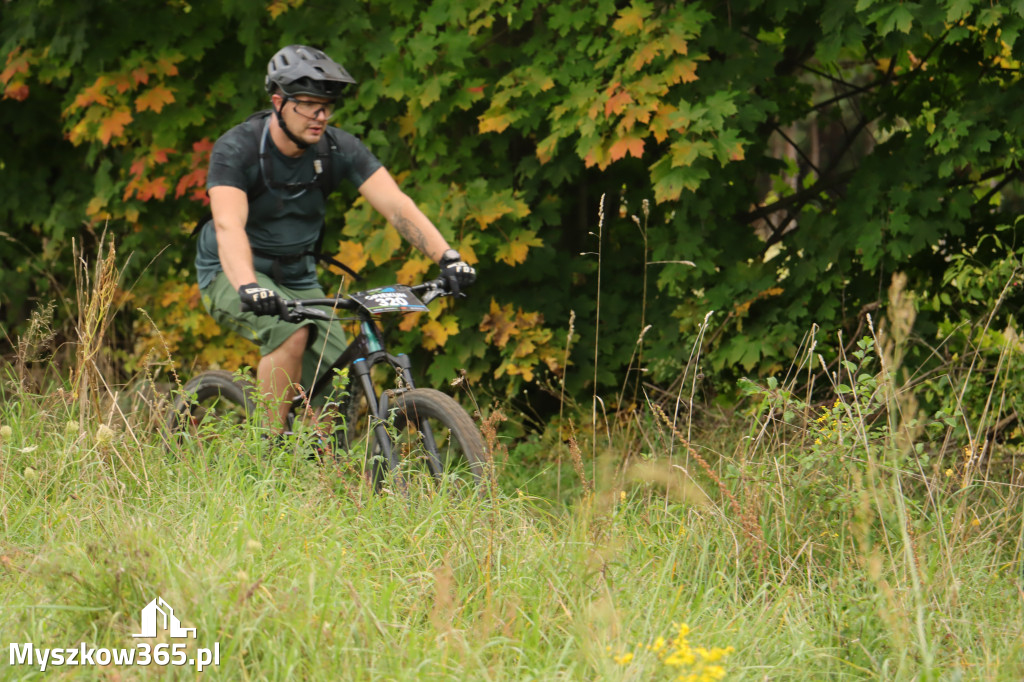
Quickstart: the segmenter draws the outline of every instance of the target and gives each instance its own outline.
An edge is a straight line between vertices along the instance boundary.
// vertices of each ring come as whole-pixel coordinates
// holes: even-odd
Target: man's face
[[[281,111],[282,116],[289,130],[298,138],[311,145],[319,141],[325,130],[329,116],[333,113],[335,102],[328,99],[307,95],[298,95],[294,97],[283,97],[279,95],[274,95],[276,108]]]

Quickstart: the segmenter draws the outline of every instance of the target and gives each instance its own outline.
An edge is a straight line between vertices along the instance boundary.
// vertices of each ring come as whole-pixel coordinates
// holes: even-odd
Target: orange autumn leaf
[[[200,167],[181,177],[178,182],[176,187],[175,194],[176,198],[181,198],[191,187],[203,188],[205,184],[208,170],[204,167]]]
[[[102,91],[110,84],[109,80],[104,76],[100,76],[93,84],[78,94],[70,108],[71,110],[84,108],[94,103],[104,106],[109,106],[109,98]]]
[[[169,188],[169,184],[166,178],[161,176],[142,183],[136,193],[137,198],[142,201],[148,201],[154,198],[158,200],[164,199]]]
[[[152,150],[151,155],[153,159],[156,163],[166,163],[168,159],[168,155],[176,152],[175,148],[161,148]]]
[[[0,83],[8,84],[17,73],[27,74],[29,70],[28,58],[30,53],[19,54],[21,48],[15,48],[8,56],[7,61],[7,65],[0,73]]]
[[[28,97],[30,90],[28,85],[24,84],[13,83],[4,88],[3,97],[6,99],[12,99],[18,101],[24,101]]]
[[[608,117],[614,114],[620,114],[630,104],[634,101],[631,95],[626,90],[621,90],[610,96],[605,103],[605,116]]]
[[[97,138],[105,145],[109,144],[111,140],[122,135],[126,126],[133,120],[131,112],[126,108],[120,108],[111,113],[111,115],[103,119],[99,123],[97,134]]]
[[[622,159],[628,154],[636,158],[642,158],[644,149],[644,140],[638,137],[629,136],[620,139],[613,143],[610,148],[608,154],[609,160],[613,162]]]
[[[137,113],[149,110],[159,113],[165,105],[174,102],[175,98],[172,90],[161,85],[157,85],[140,95],[136,100],[135,104]]]

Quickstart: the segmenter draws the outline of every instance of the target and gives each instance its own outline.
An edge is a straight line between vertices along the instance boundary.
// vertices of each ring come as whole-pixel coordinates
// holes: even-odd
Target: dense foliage
[[[862,331],[866,314],[884,302],[893,272],[904,272],[918,303],[917,327],[926,341],[959,328],[961,303],[970,315],[992,309],[994,300],[976,297],[958,274],[999,272],[1010,278],[984,289],[999,292],[1019,274],[1016,186],[1024,144],[1020,75],[1024,2],[849,0],[701,2],[376,1],[344,5],[316,0],[146,1],[19,0],[0,4],[0,125],[9,135],[0,157],[0,291],[5,326],[17,329],[40,300],[71,300],[72,243],[88,254],[103,230],[116,235],[120,254],[133,253],[124,276],[123,350],[130,369],[149,349],[229,367],[245,358],[237,341],[224,338],[197,305],[188,232],[204,209],[205,161],[214,138],[264,103],[264,63],[282,43],[321,45],[361,82],[334,121],[364,139],[483,276],[470,301],[439,309],[436,319],[404,322],[410,344],[434,353],[434,381],[465,367],[473,378],[495,378],[501,393],[517,394],[525,383],[547,383],[564,372],[570,314],[575,318],[568,387],[577,393],[590,381],[614,385],[634,356],[641,330],[649,379],[667,385],[678,377],[709,310],[704,346],[708,376],[779,372],[793,360],[807,334]],[[351,189],[335,200],[330,244],[372,282],[420,277],[431,269]],[[1002,329],[1021,298],[1011,289],[985,330]]]

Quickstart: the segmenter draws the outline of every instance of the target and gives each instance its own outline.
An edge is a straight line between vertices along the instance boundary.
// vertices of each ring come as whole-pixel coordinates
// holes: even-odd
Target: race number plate
[[[427,306],[416,297],[408,287],[396,285],[364,291],[352,294],[351,298],[367,311],[374,315],[392,312],[418,312],[428,310]]]

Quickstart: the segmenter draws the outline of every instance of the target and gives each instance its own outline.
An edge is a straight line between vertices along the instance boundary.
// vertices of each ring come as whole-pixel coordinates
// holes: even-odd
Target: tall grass
[[[1019,478],[990,476],[921,420],[899,366],[901,337],[893,310],[885,324],[840,359],[828,402],[810,403],[802,387],[815,368],[802,353],[789,379],[749,385],[747,410],[732,417],[689,423],[695,406],[649,401],[642,410],[603,417],[601,428],[565,433],[574,481],[558,496],[559,443],[536,441],[511,448],[495,485],[463,499],[416,487],[407,495],[373,495],[355,472],[265,450],[257,432],[245,426],[212,428],[203,439],[169,447],[141,397],[125,402],[119,388],[97,379],[84,406],[81,365],[69,381],[51,376],[53,390],[31,390],[15,364],[2,374],[15,396],[0,405],[0,678],[32,678],[32,667],[7,665],[10,642],[32,642],[38,647],[135,647],[141,607],[161,595],[199,636],[189,647],[221,645],[221,664],[204,672],[214,679],[578,680],[739,679],[1023,679],[1024,671],[1021,487]],[[87,678],[194,677],[190,668],[65,668],[62,673]],[[534,447],[548,467],[529,469],[515,459]],[[486,425],[492,447],[503,448],[499,420]],[[87,366],[97,355],[84,350],[76,357]]]

